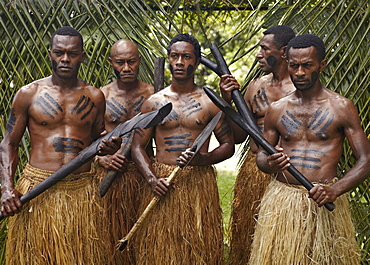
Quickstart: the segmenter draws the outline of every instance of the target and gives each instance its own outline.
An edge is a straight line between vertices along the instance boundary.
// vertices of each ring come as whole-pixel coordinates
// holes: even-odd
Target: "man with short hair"
[[[189,165],[181,170],[177,175],[173,190],[167,180],[173,170],[180,165],[185,165],[194,154],[189,149],[197,137],[205,127],[220,110],[215,106],[205,93],[203,89],[194,83],[194,75],[201,56],[199,43],[194,37],[188,34],[179,34],[172,39],[168,47],[168,56],[172,78],[172,84],[150,97],[143,105],[142,110],[146,112],[157,109],[171,101],[173,109],[163,122],[153,128],[141,131],[134,136],[132,148],[132,157],[148,184],[145,190],[144,199],[148,203],[154,195],[162,197],[153,212],[139,230],[135,236],[136,264],[181,264],[185,265],[204,264],[223,264],[223,239],[222,218],[215,173],[212,165],[232,156],[234,149],[232,132],[226,118],[222,116],[214,131],[216,137],[220,145],[212,151],[208,151],[209,139],[204,144]],[[156,147],[156,156],[153,162],[144,150],[146,146],[153,134]],[[143,204],[143,209],[147,204]]]
[[[111,244],[109,248],[111,257],[112,264],[135,264],[133,252],[134,248],[132,247],[123,252],[116,251],[116,245],[118,240],[125,236],[138,218],[137,213],[141,198],[140,193],[145,181],[131,159],[130,155],[127,157],[119,152],[111,156],[97,157],[98,167],[96,167],[99,182],[106,177],[108,170],[114,170],[119,172],[115,180],[102,200],[102,205],[106,212],[109,232],[107,234],[108,240]],[[130,119],[136,115],[141,111],[141,107],[145,100],[154,93],[154,87],[138,79],[139,68],[140,64],[140,57],[137,45],[132,41],[125,39],[119,39],[112,47],[110,53],[109,62],[113,69],[117,79],[101,89],[105,96],[106,100],[106,105],[105,122],[107,131],[114,129],[117,125]],[[126,144],[132,133],[124,135],[122,147]],[[151,157],[153,152],[151,143],[149,144],[147,150]]]
[[[370,175],[370,143],[361,127],[356,107],[350,100],[324,87],[320,81],[320,73],[326,68],[325,45],[319,37],[309,34],[305,34],[296,37],[289,42],[287,48],[288,71],[296,88],[295,92],[270,105],[265,116],[265,127],[263,135],[272,146],[276,146],[278,153],[270,155],[261,148],[257,155],[257,164],[262,171],[276,176],[270,183],[262,200],[252,248],[250,264],[337,264],[356,265],[360,263],[354,228],[351,219],[346,193],[361,184]],[[337,175],[337,165],[342,154],[344,138],[347,138],[357,160],[356,164],[338,180]],[[309,192],[286,170],[290,165],[294,165],[305,177],[315,185]],[[323,205],[329,202],[335,202],[336,206],[333,212],[329,212]]]
[[[53,33],[50,44],[49,57],[52,63],[52,75],[24,86],[19,90],[14,98],[5,136],[0,146],[0,172],[2,179],[1,211],[4,216],[10,216],[6,253],[6,264],[22,265],[57,264],[103,264],[106,260],[105,244],[102,240],[102,229],[99,217],[101,213],[95,197],[96,189],[90,167],[90,161],[25,205],[19,200],[22,195],[73,159],[105,130],[104,120],[105,102],[103,93],[98,89],[77,78],[79,68],[85,57],[81,33],[70,27],[62,27]],[[18,146],[27,127],[31,143],[30,159],[21,176],[14,188],[14,177],[18,159]],[[114,137],[112,141],[103,140],[108,146],[102,145],[100,154],[114,154],[121,144],[121,137]]]
[[[285,53],[287,43],[296,35],[290,26],[280,25],[278,26],[272,26],[263,32],[264,35],[260,42],[260,49],[256,56],[258,59],[261,70],[267,75],[257,78],[250,83],[244,96],[245,102],[253,115],[257,124],[261,131],[263,131],[264,123],[264,116],[268,107],[272,102],[276,101],[294,91],[295,89],[293,84],[289,77]],[[255,163],[256,155],[258,149],[252,138],[250,140],[250,145],[241,168],[239,169],[234,188],[234,197],[231,216],[232,221],[231,228],[230,255],[229,254],[230,264],[237,265],[243,265],[248,262],[254,229],[256,222],[259,204],[266,187],[270,180],[271,176],[260,171]],[[221,91],[225,100],[231,103],[231,91],[240,87],[235,78],[230,75],[225,75],[221,77],[220,83]],[[235,142],[240,143],[246,139],[247,133],[234,123],[231,123],[233,129]]]

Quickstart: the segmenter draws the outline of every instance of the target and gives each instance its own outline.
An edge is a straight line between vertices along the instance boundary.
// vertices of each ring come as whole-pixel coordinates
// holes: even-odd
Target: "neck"
[[[290,80],[290,76],[287,69],[288,69],[288,67],[286,63],[283,63],[276,67],[276,70],[273,70],[272,73],[272,81],[279,82],[281,82],[285,80]]]
[[[317,81],[315,85],[309,89],[305,90],[296,90],[297,96],[303,100],[308,101],[319,99],[324,91],[325,88],[322,86],[321,82]]]
[[[53,85],[62,88],[68,89],[73,88],[78,86],[78,81],[80,80],[76,77],[78,76],[71,78],[67,79],[65,78],[61,78],[55,74],[52,74],[51,79]]]
[[[180,93],[187,93],[192,92],[196,90],[197,86],[194,82],[194,78],[190,78],[185,80],[180,80],[172,78],[171,89],[172,91]]]
[[[131,91],[135,90],[136,91],[139,87],[140,81],[137,79],[132,82],[121,82],[118,78],[116,81],[118,89],[121,90],[127,91]]]

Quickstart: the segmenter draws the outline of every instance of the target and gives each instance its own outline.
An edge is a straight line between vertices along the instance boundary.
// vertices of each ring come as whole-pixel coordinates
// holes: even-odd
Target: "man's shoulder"
[[[292,103],[297,102],[297,97],[293,94],[295,93],[292,93],[275,101],[271,103],[270,108],[273,109],[277,109],[284,108],[288,105]]]
[[[139,80],[139,84],[140,88],[144,89],[145,90],[152,91],[150,92],[154,93],[154,86],[143,81]]]
[[[272,73],[268,74],[258,77],[252,80],[251,85],[257,86],[263,84],[270,82],[271,82],[271,80],[273,76],[273,74]]]
[[[272,76],[273,75],[269,74],[267,75],[261,76],[254,79],[250,82],[247,88],[247,93],[249,93],[251,95],[257,93],[257,91],[261,89],[262,87],[266,87],[271,80]]]
[[[116,86],[116,81],[117,80],[111,82],[111,83],[104,85],[106,86],[101,87],[101,89],[104,93],[104,91],[108,91],[115,88],[117,85]]]
[[[84,88],[94,90],[101,90],[92,85],[88,83],[88,82],[81,79],[78,79],[78,86]]]
[[[84,81],[79,79],[79,82],[78,89],[82,91],[82,95],[83,94],[93,97],[95,99],[105,99],[103,92],[99,89],[92,85]]]
[[[155,93],[155,89],[154,86],[147,83],[143,81],[139,80],[139,87],[137,93],[135,93],[137,98],[141,97],[148,98]]]
[[[20,94],[30,94],[37,93],[37,91],[41,88],[50,86],[50,80],[51,76],[44,78],[36,80],[30,83],[23,86],[19,89],[17,93]]]
[[[327,96],[328,100],[330,101],[330,105],[334,107],[335,108],[345,108],[349,107],[354,106],[354,103],[349,99],[343,96],[336,92],[332,91],[328,89],[325,89]]]

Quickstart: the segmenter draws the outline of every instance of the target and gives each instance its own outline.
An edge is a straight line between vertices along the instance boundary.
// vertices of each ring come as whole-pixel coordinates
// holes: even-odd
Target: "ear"
[[[199,66],[201,58],[198,58],[196,62],[195,68],[197,68]]]
[[[286,52],[286,50],[287,46],[282,46],[279,51],[280,51],[280,54],[281,58],[286,59],[287,59]]]
[[[51,50],[49,48],[48,53],[48,57],[51,62]]]
[[[108,60],[109,64],[112,66],[112,59],[109,55]]]
[[[320,70],[319,68],[320,72],[324,71],[325,67],[326,69],[327,63],[327,59],[325,59],[321,61],[320,64]]]
[[[81,62],[84,62],[86,56],[86,52],[84,51],[83,50],[81,58]]]

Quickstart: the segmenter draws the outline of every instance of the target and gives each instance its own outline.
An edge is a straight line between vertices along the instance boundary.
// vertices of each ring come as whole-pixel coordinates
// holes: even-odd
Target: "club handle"
[[[106,194],[108,190],[111,186],[113,182],[116,178],[117,177],[119,172],[115,170],[109,170],[106,175],[104,179],[102,181],[99,187],[100,196],[102,197]],[[120,153],[126,157],[130,156],[132,142],[133,140],[134,132],[131,132],[130,136],[129,137],[120,152]]]

